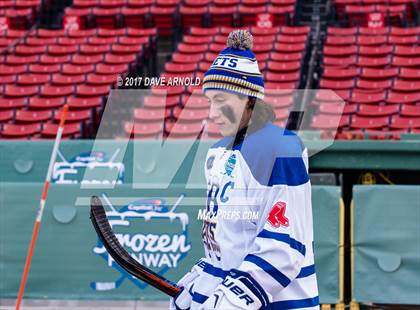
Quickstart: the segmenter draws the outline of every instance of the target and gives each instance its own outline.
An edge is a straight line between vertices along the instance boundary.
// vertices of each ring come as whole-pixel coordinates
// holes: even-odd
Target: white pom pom
[[[251,33],[247,30],[238,29],[240,30],[235,30],[230,33],[228,37],[227,44],[228,47],[235,49],[244,50],[248,50],[252,48],[253,44],[253,37]]]

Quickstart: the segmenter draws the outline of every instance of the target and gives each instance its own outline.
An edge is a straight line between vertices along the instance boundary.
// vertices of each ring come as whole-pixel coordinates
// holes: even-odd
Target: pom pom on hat
[[[251,33],[247,30],[246,30],[238,29],[240,30],[235,30],[230,33],[227,40],[227,45],[229,48],[243,50],[248,50],[252,48],[253,46],[253,37]]]

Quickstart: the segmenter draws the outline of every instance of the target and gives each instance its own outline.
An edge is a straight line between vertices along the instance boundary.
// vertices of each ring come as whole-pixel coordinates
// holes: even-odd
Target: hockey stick
[[[46,203],[49,187],[51,181],[53,170],[54,163],[55,163],[60,144],[69,107],[65,104],[61,113],[59,127],[57,131],[54,143],[44,184],[43,189],[39,203],[38,212],[35,221],[30,243],[27,254],[23,272],[16,301],[15,309],[19,310],[23,298],[27,280],[36,243],[38,236],[43,214]]]
[[[133,258],[130,255],[121,245],[114,234],[106,216],[105,210],[99,197],[95,196],[91,196],[91,207],[90,218],[95,229],[100,239],[110,255],[119,265],[129,273],[139,279],[149,284],[170,296],[173,297],[180,292],[180,288],[175,284],[142,265]]]

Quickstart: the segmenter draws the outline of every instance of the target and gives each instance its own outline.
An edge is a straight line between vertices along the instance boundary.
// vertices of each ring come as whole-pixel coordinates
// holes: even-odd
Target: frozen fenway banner
[[[167,190],[155,189],[140,190],[132,188],[132,184],[116,185],[115,189],[80,189],[80,185],[72,184],[52,184],[50,190],[37,245],[28,279],[25,295],[29,298],[72,299],[141,299],[156,300],[168,298],[155,289],[132,277],[118,266],[107,253],[98,238],[90,222],[89,215],[90,195],[98,195],[104,203],[108,219],[121,244],[136,259],[154,271],[174,281],[179,280],[204,253],[201,237],[202,222],[199,218],[199,212],[205,205],[205,189],[186,189],[180,186],[170,186]],[[36,210],[36,203],[42,191],[42,183],[0,183],[0,223],[1,231],[0,272],[2,276],[0,283],[0,298],[15,298],[19,287],[17,274],[22,273],[26,251]],[[321,187],[313,186],[315,234],[315,253],[321,302],[335,303],[339,302],[339,225],[340,219],[339,202],[340,192],[338,187]]]

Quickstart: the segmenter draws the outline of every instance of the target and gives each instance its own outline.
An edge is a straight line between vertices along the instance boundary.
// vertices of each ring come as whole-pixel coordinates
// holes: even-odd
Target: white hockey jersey
[[[194,303],[202,304],[227,275],[232,272],[241,273],[249,277],[257,288],[256,295],[263,301],[264,309],[319,309],[319,303],[313,251],[313,232],[311,198],[311,188],[308,172],[307,152],[300,140],[294,133],[276,126],[269,122],[265,126],[248,135],[238,143],[233,143],[233,137],[225,137],[208,150],[205,167],[205,172],[207,183],[207,212],[203,224],[202,236],[204,242],[206,257],[198,263],[205,275],[196,283],[191,291]]]

